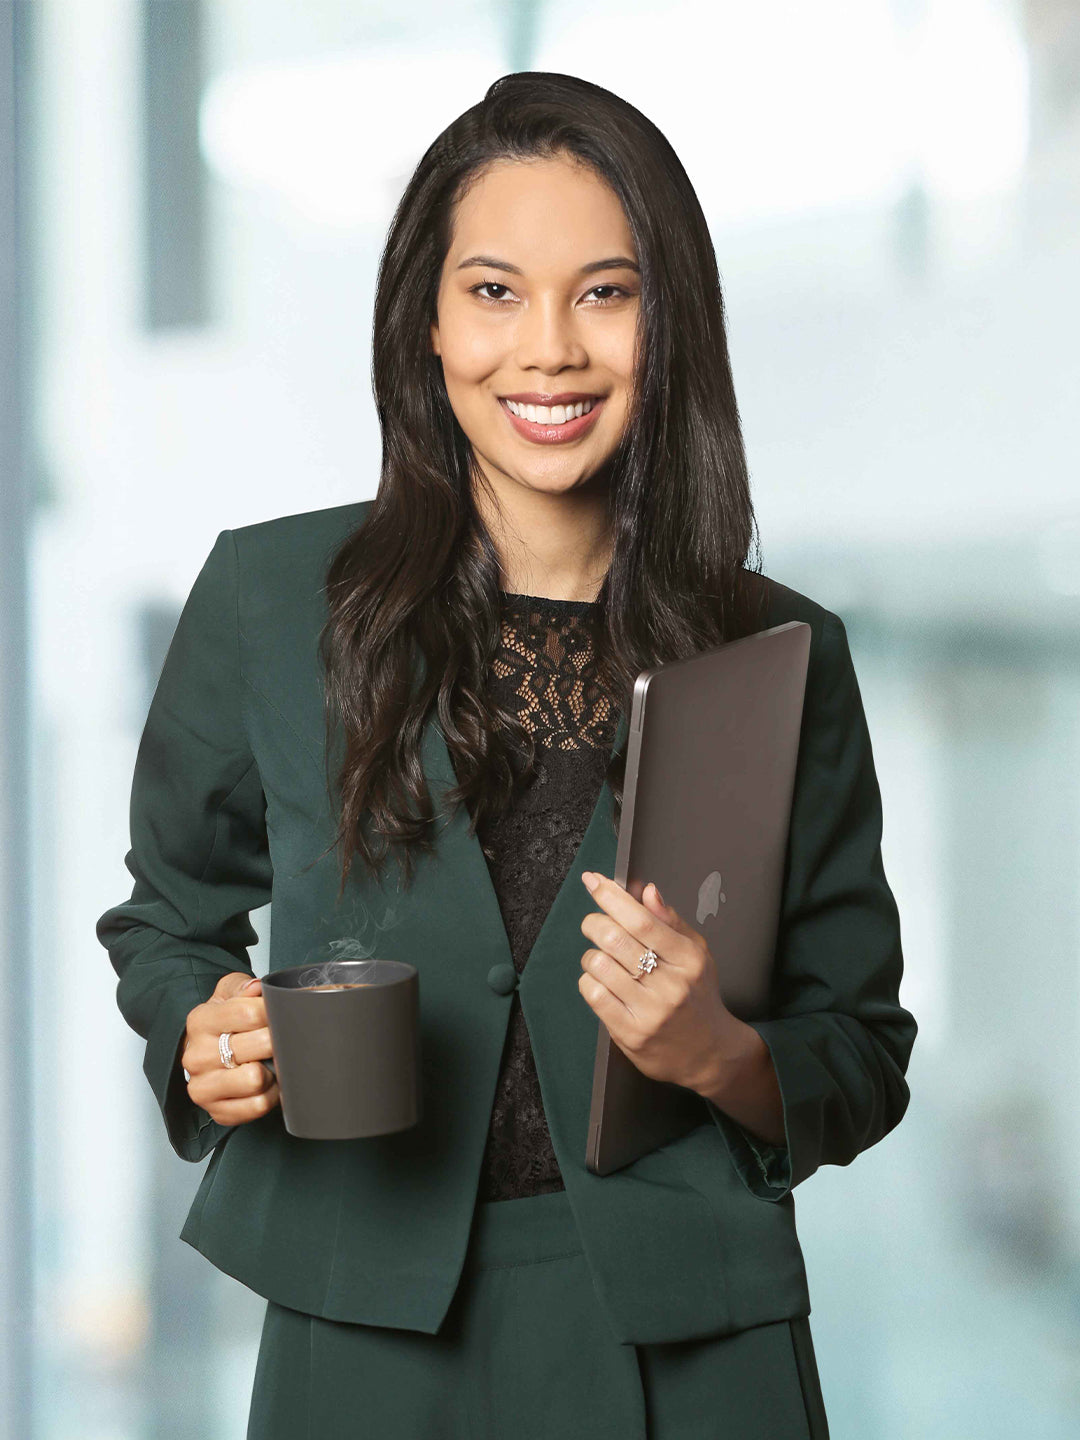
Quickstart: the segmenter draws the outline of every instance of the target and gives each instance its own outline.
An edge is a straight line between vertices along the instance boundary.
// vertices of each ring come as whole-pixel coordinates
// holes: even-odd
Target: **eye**
[[[609,298],[605,299],[601,299],[596,302],[599,305],[605,305],[614,303],[619,299],[628,296],[629,292],[623,287],[612,284],[602,284],[592,288],[589,294],[594,294],[598,291],[611,291],[615,293]]]
[[[478,294],[479,298],[490,304],[500,304],[505,303],[501,296],[482,295],[480,292],[486,289],[508,291],[508,287],[500,282],[482,282],[470,288],[470,293]]]

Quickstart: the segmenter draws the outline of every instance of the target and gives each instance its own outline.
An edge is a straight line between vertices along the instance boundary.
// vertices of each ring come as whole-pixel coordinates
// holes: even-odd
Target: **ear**
[[[432,353],[438,356],[441,354],[439,339],[439,331],[437,323],[433,323],[430,327],[430,334]]]

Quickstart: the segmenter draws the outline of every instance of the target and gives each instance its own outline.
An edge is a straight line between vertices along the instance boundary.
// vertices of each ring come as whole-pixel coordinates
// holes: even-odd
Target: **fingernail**
[[[656,882],[649,882],[652,884],[652,888],[654,892],[654,896],[660,905],[666,908],[666,904],[661,893],[655,883]]]
[[[253,984],[257,983],[260,977],[255,976],[244,983],[241,987],[241,992],[250,988]]]
[[[584,883],[590,892],[595,892],[599,882],[599,877],[595,874],[591,872],[583,872],[582,879]]]

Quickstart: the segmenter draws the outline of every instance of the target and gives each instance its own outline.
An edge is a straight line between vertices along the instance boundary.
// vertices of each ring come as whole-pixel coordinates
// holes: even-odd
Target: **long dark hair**
[[[628,424],[607,467],[612,560],[597,599],[596,656],[601,686],[619,711],[627,715],[639,671],[760,629],[764,597],[758,539],[727,345],[722,288],[707,223],[684,167],[660,130],[632,105],[594,83],[559,73],[521,72],[505,75],[435,140],[416,166],[393,217],[379,267],[373,329],[373,386],[383,439],[379,489],[362,522],[333,553],[326,579],[329,614],[318,644],[325,675],[328,783],[336,727],[345,740],[337,776],[342,895],[355,853],[375,876],[391,846],[398,846],[408,885],[414,851],[431,849],[434,811],[421,760],[423,727],[433,704],[459,781],[444,799],[470,808],[472,834],[485,814],[506,804],[532,773],[535,748],[523,723],[487,696],[484,681],[500,640],[500,560],[474,502],[472,484],[483,481],[451,408],[430,336],[443,263],[451,242],[454,207],[494,160],[570,157],[587,164],[612,187],[624,207],[642,273],[636,367]],[[606,771],[619,823],[626,748],[620,744]]]

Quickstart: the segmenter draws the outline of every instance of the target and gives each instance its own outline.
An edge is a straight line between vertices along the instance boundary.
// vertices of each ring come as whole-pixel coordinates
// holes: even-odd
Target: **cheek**
[[[625,326],[613,327],[593,347],[592,358],[616,383],[616,393],[624,406],[628,404],[634,381],[634,354],[636,335],[634,323],[629,321]]]
[[[506,344],[495,328],[459,321],[441,326],[440,333],[443,366],[448,384],[467,385],[480,383],[490,375],[501,363]]]
[[[620,369],[619,373],[624,377],[625,384],[628,390],[633,386],[635,370],[635,353],[637,345],[637,336],[636,325],[630,325],[624,335],[619,358]]]

